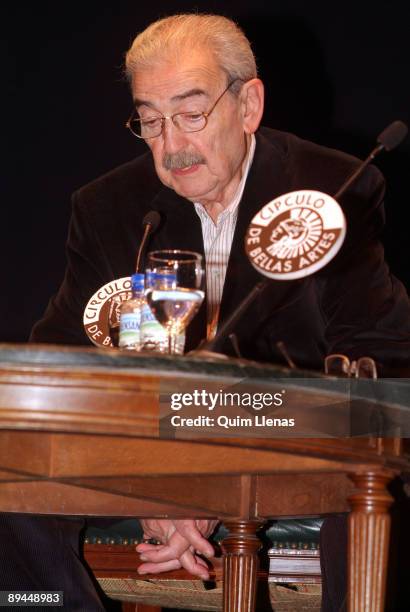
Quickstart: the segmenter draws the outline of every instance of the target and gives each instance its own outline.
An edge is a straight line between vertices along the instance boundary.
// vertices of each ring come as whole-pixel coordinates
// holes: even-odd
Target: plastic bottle
[[[141,349],[141,318],[143,309],[145,305],[147,306],[144,295],[144,274],[135,274],[131,276],[132,291],[132,295],[131,299],[122,303],[120,307],[120,319],[119,342],[119,348],[138,351]]]

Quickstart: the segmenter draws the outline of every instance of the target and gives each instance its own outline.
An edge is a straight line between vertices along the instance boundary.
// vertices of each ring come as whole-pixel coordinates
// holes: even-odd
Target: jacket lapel
[[[245,253],[244,240],[247,229],[252,219],[261,208],[270,201],[291,189],[290,180],[286,166],[286,157],[283,151],[264,136],[262,131],[256,134],[256,146],[254,158],[248,177],[241,202],[238,211],[238,217],[226,274],[220,313],[220,323],[224,321],[249,293],[258,281],[264,278],[252,267]],[[283,292],[288,290],[289,282],[271,280],[272,287],[269,293],[270,300],[274,285],[275,302],[281,301]]]

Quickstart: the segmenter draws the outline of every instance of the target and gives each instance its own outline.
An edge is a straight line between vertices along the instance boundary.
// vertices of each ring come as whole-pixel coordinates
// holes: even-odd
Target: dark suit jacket
[[[369,167],[361,178],[340,200],[349,224],[344,246],[331,263],[314,275],[298,281],[272,281],[269,287],[247,312],[236,328],[240,349],[245,357],[272,362],[283,361],[275,345],[280,340],[284,342],[291,356],[299,367],[322,368],[324,355],[340,351],[354,358],[365,355],[371,356],[389,368],[403,368],[410,363],[410,311],[408,297],[402,285],[388,273],[379,237],[384,221],[383,199],[384,181],[376,167]],[[68,264],[64,281],[58,293],[51,301],[44,316],[32,331],[32,341],[74,344],[90,344],[83,330],[82,318],[84,307],[93,293],[104,283],[133,273],[136,253],[141,237],[141,219],[151,208],[161,212],[162,221],[148,248],[178,248],[203,252],[201,224],[192,204],[161,184],[155,172],[151,154],[147,153],[107,174],[76,192],[73,197],[73,212],[67,246]],[[244,236],[251,219],[262,206],[283,193],[299,189],[314,189],[333,194],[357,166],[358,160],[343,153],[316,145],[286,133],[261,128],[256,137],[256,152],[239,208],[238,219],[227,271],[221,306],[220,316],[223,321],[261,278],[248,261],[244,251]],[[205,304],[188,329],[187,349],[194,348],[205,334]]]

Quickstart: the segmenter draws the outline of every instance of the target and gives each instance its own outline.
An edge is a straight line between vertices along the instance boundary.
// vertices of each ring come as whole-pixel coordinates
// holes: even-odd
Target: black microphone
[[[408,130],[407,125],[401,121],[395,121],[383,130],[383,132],[377,137],[377,145],[366,159],[361,163],[357,169],[334,195],[334,199],[338,200],[362,173],[369,164],[382,150],[390,151],[399,145],[403,141],[407,134]]]
[[[144,234],[137,254],[136,265],[136,273],[140,272],[140,266],[141,258],[145,248],[147,241],[149,235],[157,229],[161,220],[161,216],[157,211],[151,210],[144,217],[142,222],[142,226],[144,230]]]
[[[391,124],[378,136],[377,141],[386,151],[390,151],[396,147],[404,140],[407,135],[408,131],[408,127],[404,122],[400,121],[396,121]]]

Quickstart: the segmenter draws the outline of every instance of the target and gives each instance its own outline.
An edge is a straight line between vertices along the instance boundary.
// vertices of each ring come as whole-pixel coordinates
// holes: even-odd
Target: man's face
[[[241,167],[246,151],[246,137],[242,118],[240,98],[227,91],[209,117],[207,125],[201,132],[181,132],[170,119],[166,120],[162,135],[146,141],[152,152],[157,173],[162,182],[182,196],[192,201],[205,203],[222,202],[232,196],[240,179]],[[227,76],[217,65],[211,54],[194,52],[189,54],[181,54],[178,64],[165,62],[137,73],[133,80],[132,92],[140,118],[146,119],[160,115],[170,116],[182,112],[208,112],[227,85]]]

